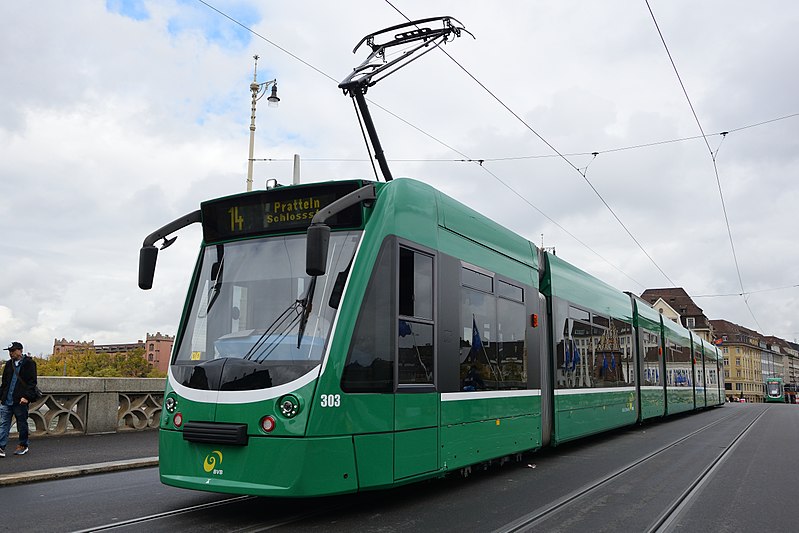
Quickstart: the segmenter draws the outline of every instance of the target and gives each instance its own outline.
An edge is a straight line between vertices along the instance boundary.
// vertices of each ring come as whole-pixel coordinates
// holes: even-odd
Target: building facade
[[[680,287],[669,288],[647,289],[641,294],[641,298],[652,305],[652,307],[668,318],[695,332],[699,336],[709,342],[713,342],[714,335],[712,322],[705,316],[702,309],[698,307],[684,289]]]
[[[725,393],[728,399],[737,398],[752,402],[764,402],[764,393],[765,379],[770,372],[774,371],[773,354],[768,348],[761,335],[754,331],[725,320],[711,320],[717,338],[716,343],[721,350],[724,359],[725,379]]]
[[[94,340],[88,341],[76,341],[63,339],[54,339],[53,354],[65,353],[75,351],[89,351],[112,354],[127,353],[140,349],[144,350],[144,357],[153,367],[164,373],[168,371],[170,357],[175,337],[158,332],[154,334],[147,333],[144,340],[138,340],[133,343],[109,344],[95,344]]]

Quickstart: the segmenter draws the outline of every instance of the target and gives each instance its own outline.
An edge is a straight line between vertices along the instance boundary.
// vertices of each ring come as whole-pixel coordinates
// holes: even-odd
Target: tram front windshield
[[[768,392],[769,396],[773,397],[777,397],[781,395],[779,383],[777,382],[769,382],[767,385],[768,389]]]
[[[201,257],[201,266],[192,291],[192,302],[178,346],[173,355],[172,374],[184,386],[208,390],[253,390],[281,385],[302,376],[320,363],[331,329],[341,291],[360,238],[360,232],[334,232],[330,237],[327,274],[314,279],[305,274],[306,235],[284,236],[207,245]]]

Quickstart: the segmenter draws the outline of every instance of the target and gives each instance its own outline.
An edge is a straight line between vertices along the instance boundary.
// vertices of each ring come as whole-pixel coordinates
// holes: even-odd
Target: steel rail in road
[[[162,512],[142,517],[115,522],[75,531],[71,533],[91,533],[101,531],[111,531],[117,529],[123,529],[149,522],[153,522],[181,515],[203,511],[214,508],[228,506],[259,498],[255,496],[238,496],[225,499]],[[350,504],[322,506],[313,511],[300,513],[287,517],[282,517],[273,523],[261,524],[236,530],[250,533],[256,533],[274,529],[315,517],[321,514],[350,507]]]
[[[582,486],[574,491],[507,524],[497,529],[492,533],[509,533],[527,531],[537,524],[546,519],[558,511],[562,511],[577,500],[597,490],[622,475],[644,465],[656,457],[711,428],[733,416],[732,413],[697,429],[598,479]],[[669,527],[673,523],[670,519],[679,514],[698,493],[705,481],[739,440],[766,411],[764,410],[746,427],[702,473],[660,516],[647,531],[661,533],[661,527]]]
[[[648,529],[648,533],[662,533],[672,530],[683,511],[687,509],[696,499],[701,492],[703,487],[738,445],[743,437],[747,434],[759,419],[767,412],[770,407],[767,407],[745,427],[743,431],[739,433],[729,446],[725,447],[721,453],[708,466],[666,510],[654,523],[652,527]]]

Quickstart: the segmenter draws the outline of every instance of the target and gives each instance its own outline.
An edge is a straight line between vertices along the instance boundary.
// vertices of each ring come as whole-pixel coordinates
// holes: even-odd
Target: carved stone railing
[[[38,385],[45,395],[29,407],[29,429],[35,437],[74,434],[92,434],[142,430],[158,427],[162,406],[165,380],[154,378],[90,378],[68,377],[38,377]],[[10,432],[16,434],[15,419]]]

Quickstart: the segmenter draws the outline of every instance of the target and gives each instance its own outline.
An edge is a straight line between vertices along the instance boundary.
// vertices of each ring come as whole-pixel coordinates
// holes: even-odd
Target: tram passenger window
[[[433,319],[433,290],[432,286],[433,274],[433,257],[404,248],[400,248],[399,289],[399,315],[429,319]]]
[[[574,319],[586,321],[590,321],[590,314],[586,311],[573,307],[569,307],[569,316]]]
[[[643,348],[644,385],[659,385],[663,383],[660,380],[660,361],[661,357],[660,350],[660,336],[642,328]]]
[[[489,293],[493,293],[493,279],[488,275],[466,268],[462,268],[462,284],[465,286],[470,287]]]
[[[525,336],[526,315],[524,305],[500,298],[497,301],[497,360],[498,372],[501,378],[498,388],[505,389],[525,389],[527,385],[527,364]]]
[[[401,247],[399,251],[399,318],[397,334],[398,352],[398,375],[400,384],[434,384],[434,327],[432,322],[433,316],[433,257],[410,249]]]
[[[429,324],[423,324],[400,319],[398,329],[398,348],[399,382],[405,384],[433,384],[434,359],[433,326]]]
[[[496,358],[496,350],[497,346],[495,337],[496,323],[496,301],[493,295],[462,286],[461,303],[460,374],[461,390],[470,391],[488,389],[497,389],[500,381]]]
[[[393,388],[394,336],[392,332],[394,316],[389,310],[394,309],[394,292],[391,281],[394,257],[393,244],[389,241],[383,245],[365,295],[353,335],[352,341],[343,372],[341,384],[342,390],[349,392],[390,392]]]
[[[501,297],[513,300],[520,302],[524,302],[524,292],[523,288],[510,284],[500,280],[497,280],[497,295]]]
[[[593,387],[595,382],[594,373],[595,362],[594,357],[594,340],[592,336],[592,328],[590,324],[572,319],[571,324],[571,336],[566,338],[563,365],[563,388],[572,388]]]

